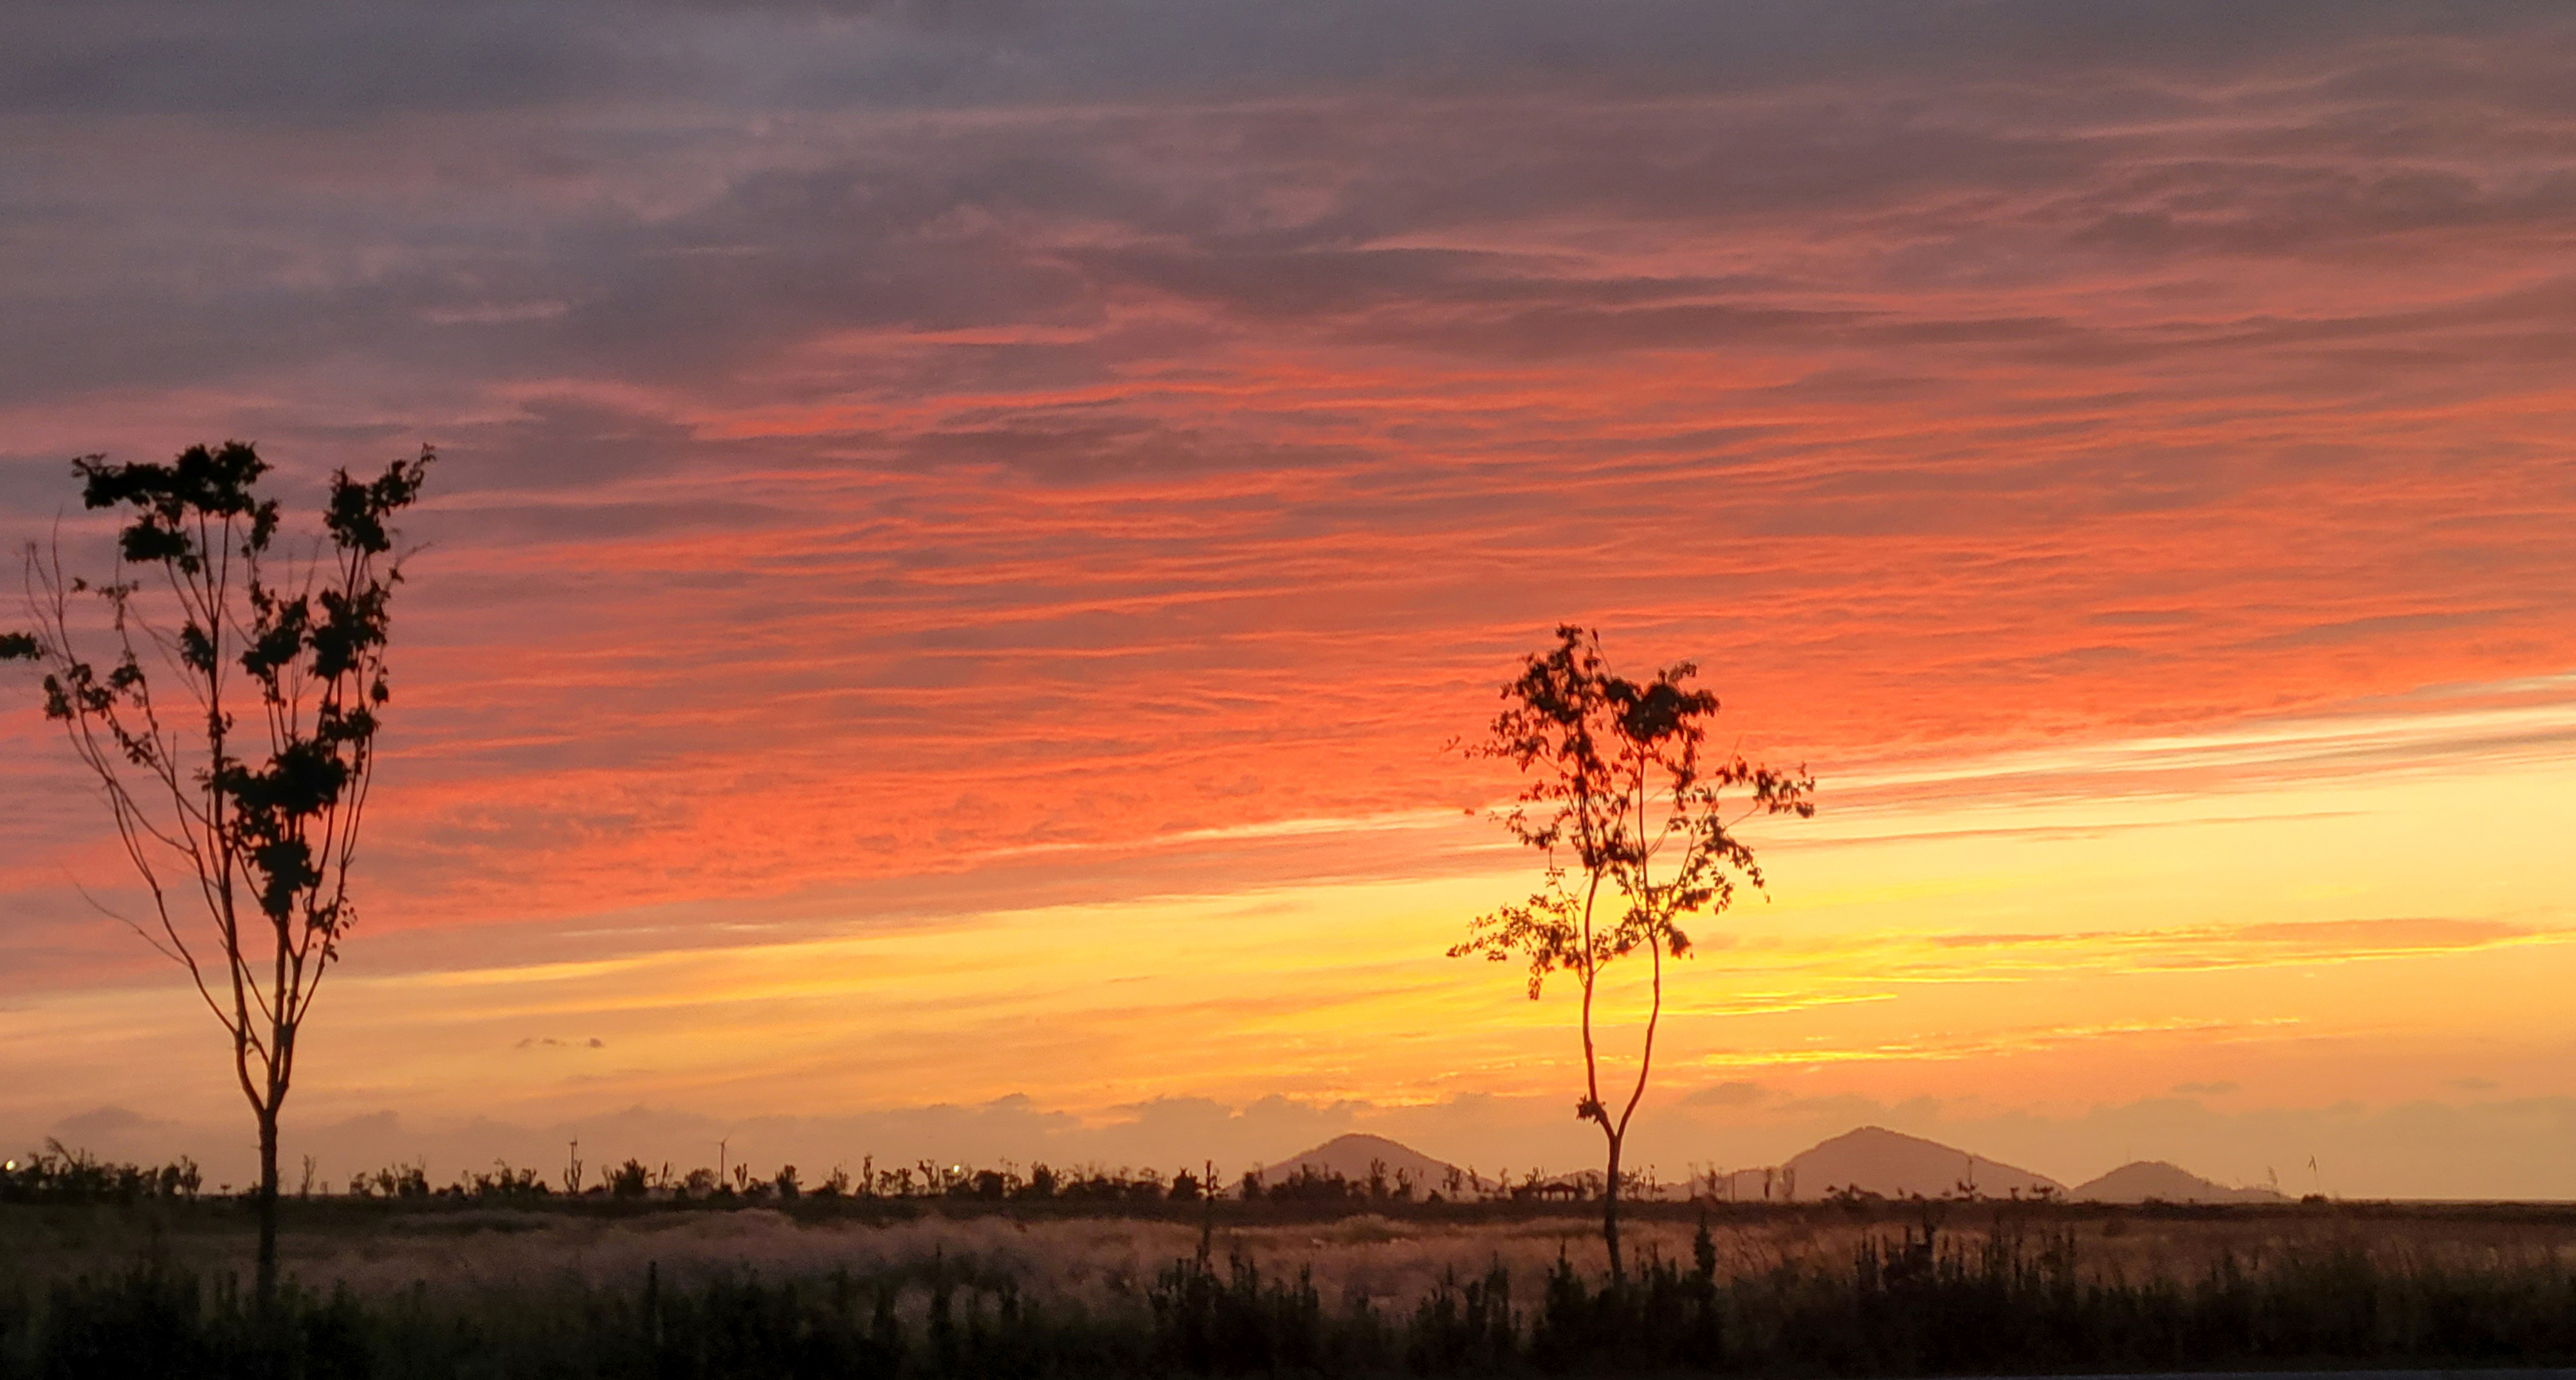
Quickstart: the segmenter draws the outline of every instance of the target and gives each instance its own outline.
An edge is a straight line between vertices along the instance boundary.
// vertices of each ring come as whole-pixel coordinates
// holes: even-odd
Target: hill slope
[[[1271,1185],[1310,1169],[1320,1175],[1337,1175],[1356,1182],[1368,1178],[1373,1162],[1381,1163],[1390,1184],[1401,1171],[1418,1192],[1441,1191],[1454,1166],[1431,1158],[1390,1139],[1373,1135],[1355,1133],[1344,1135],[1255,1172],[1262,1183]]]
[[[2050,1178],[1931,1141],[1873,1126],[1861,1128],[1823,1142],[1791,1158],[1782,1168],[1794,1176],[1794,1197],[1815,1201],[1836,1189],[1850,1188],[1891,1198],[1957,1196],[1968,1186],[1979,1197],[2031,1196],[2042,1190],[2063,1192],[2063,1186]]]
[[[2178,1203],[2271,1203],[2288,1201],[2287,1197],[2267,1188],[2228,1188],[2161,1161],[2140,1161],[2124,1165],[2069,1191],[2070,1199],[2108,1203],[2139,1203],[2151,1200]]]

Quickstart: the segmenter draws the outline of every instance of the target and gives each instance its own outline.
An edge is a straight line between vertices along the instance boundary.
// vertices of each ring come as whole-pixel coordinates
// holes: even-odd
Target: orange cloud
[[[2393,792],[2409,781],[2499,838],[2576,744],[2576,491],[2569,488],[2571,30],[2545,5],[2427,19],[2361,3],[2300,24],[2106,4],[1992,5],[1927,26],[1918,8],[1833,0],[1811,22],[1753,23],[1734,5],[1639,6],[1621,28],[1530,10],[1355,15],[1345,48],[1262,6],[1155,6],[1086,28],[1046,7],[952,30],[905,11],[841,25],[786,11],[609,17],[577,4],[503,32],[476,17],[182,25],[237,81],[147,80],[167,55],[85,11],[0,57],[11,274],[0,275],[0,528],[38,535],[70,501],[65,455],[151,456],[217,432],[258,438],[304,487],[327,467],[435,441],[443,457],[397,617],[397,683],[359,937],[398,975],[737,950],[958,926],[1035,907],[1495,877],[1510,860],[1439,822],[1510,787],[1440,749],[1481,725],[1499,678],[1561,618],[1592,622],[1631,664],[1697,657],[1749,753],[1816,766],[1829,794],[1800,878],[1811,934],[1744,921],[1754,980],[1705,1006],[1842,1049],[1910,1047],[1908,986],[2343,966],[2345,1020],[2378,970],[2552,950],[2569,917],[2525,861],[2454,905],[2405,874]],[[102,821],[19,684],[0,712],[0,992],[109,989],[141,971],[64,878],[121,905]],[[1117,1008],[1088,1057],[1124,1059],[1205,1013]],[[1330,1043],[1281,1063],[1315,1085],[1415,1078]],[[1345,1018],[1311,991],[1283,998],[1286,1024]],[[1524,1057],[1489,1060],[1426,1056],[1430,1082]],[[97,554],[98,526],[66,512],[65,541]],[[2060,1010],[1995,1027],[2077,1029]]]

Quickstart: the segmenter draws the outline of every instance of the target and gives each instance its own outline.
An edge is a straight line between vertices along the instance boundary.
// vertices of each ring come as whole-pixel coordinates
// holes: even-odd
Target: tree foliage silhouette
[[[1555,648],[1528,657],[1521,674],[1501,688],[1505,706],[1481,743],[1464,746],[1467,756],[1510,760],[1529,780],[1500,821],[1516,840],[1546,856],[1544,884],[1526,900],[1473,919],[1468,939],[1447,951],[1452,958],[1480,954],[1494,961],[1527,960],[1529,998],[1537,1000],[1550,973],[1564,971],[1580,985],[1585,1091],[1575,1110],[1606,1136],[1603,1234],[1613,1278],[1623,1278],[1618,1211],[1625,1139],[1650,1077],[1663,995],[1664,961],[1691,953],[1682,921],[1727,910],[1742,883],[1762,890],[1764,878],[1753,851],[1732,828],[1753,813],[1813,816],[1813,777],[1706,752],[1707,730],[1721,708],[1714,692],[1693,687],[1697,666],[1678,662],[1641,684],[1609,671],[1592,629],[1560,624]],[[1605,969],[1642,948],[1650,960],[1650,1002],[1632,1084],[1615,1114],[1607,1101],[1593,1011]]]
[[[65,576],[59,550],[26,549],[27,592],[34,630],[0,636],[0,658],[39,664],[45,708],[102,789],[127,854],[153,899],[154,922],[133,926],[153,946],[182,965],[231,1040],[237,1080],[257,1119],[260,1161],[257,1287],[262,1301],[275,1295],[278,1117],[292,1080],[300,1036],[326,971],[356,917],[348,885],[375,761],[380,714],[390,697],[386,654],[391,594],[403,575],[388,520],[418,498],[433,452],[393,464],[371,481],[335,472],[321,519],[328,539],[301,557],[279,552],[280,506],[254,487],[269,468],[250,444],[186,449],[171,464],[109,464],[98,454],[73,461],[87,508],[123,510],[116,575],[102,584]],[[111,656],[92,661],[79,644],[103,636]]]

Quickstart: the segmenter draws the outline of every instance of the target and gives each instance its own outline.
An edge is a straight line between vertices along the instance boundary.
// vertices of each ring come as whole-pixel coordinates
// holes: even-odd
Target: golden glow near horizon
[[[2515,753],[2317,766],[2321,744],[2394,743],[2428,725],[2396,717],[2269,726],[2220,737],[2089,744],[1854,777],[1814,822],[1766,822],[1760,836],[1773,891],[1697,928],[1700,954],[1673,968],[1645,1142],[1682,1161],[1693,1136],[1843,1099],[1889,1106],[1920,1098],[2041,1118],[2173,1096],[2296,1109],[2429,1098],[2472,1078],[2514,1097],[2563,1096],[2576,930],[2553,856],[2576,759]],[[1568,987],[1528,1003],[1516,968],[1442,957],[1469,915],[1530,882],[1524,858],[1486,850],[1440,876],[1386,875],[1005,910],[878,929],[844,916],[787,938],[630,949],[615,956],[383,972],[358,963],[338,978],[298,1096],[308,1125],[398,1104],[413,1114],[560,1119],[633,1105],[820,1112],[1027,1096],[1041,1109],[1112,1121],[1122,1107],[1174,1097],[1435,1109],[1478,1098],[1566,1100],[1577,1082]],[[196,1077],[204,1034],[158,981],[117,990],[35,994],[0,1016],[0,1040],[76,1050],[19,1096],[65,1109],[177,1051],[141,1097],[215,1121],[225,1101]],[[2452,715],[2442,732],[2502,740],[2576,725],[2576,700]],[[1545,1116],[1488,1126],[1490,1142],[1567,1159],[1581,1144]],[[1628,1049],[1639,1013],[1638,965],[1601,1012],[1610,1048]],[[1389,820],[1403,835],[1485,844],[1483,821]],[[1328,854],[1373,828],[1358,820],[1280,830]]]

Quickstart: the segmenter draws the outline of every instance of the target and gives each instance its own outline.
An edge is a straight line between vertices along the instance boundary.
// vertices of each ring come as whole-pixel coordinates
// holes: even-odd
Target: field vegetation
[[[2217,1208],[1964,1201],[1769,1205],[1676,1201],[1635,1203],[1627,1278],[1611,1283],[1591,1205],[1499,1197],[1434,1202],[1355,1190],[1241,1198],[1177,1193],[1179,1178],[1069,1171],[1046,1196],[953,1169],[897,1193],[793,1190],[746,1172],[708,1190],[562,1193],[526,1170],[505,1170],[426,1190],[424,1174],[387,1171],[396,1191],[290,1197],[283,1205],[281,1302],[263,1315],[241,1283],[255,1253],[255,1217],[242,1199],[200,1194],[148,1172],[52,1154],[42,1183],[21,1168],[0,1208],[0,1377],[107,1374],[668,1376],[1637,1373],[1848,1375],[2419,1365],[2540,1365],[2576,1361],[2576,1209],[2520,1205],[2305,1204]]]

